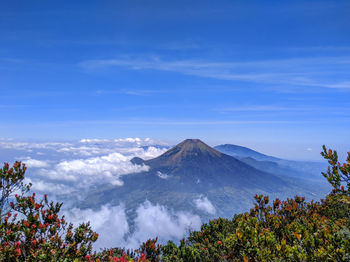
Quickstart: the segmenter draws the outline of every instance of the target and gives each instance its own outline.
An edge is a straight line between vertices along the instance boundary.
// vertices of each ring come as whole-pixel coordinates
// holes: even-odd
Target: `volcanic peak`
[[[219,157],[221,154],[220,152],[212,148],[198,139],[187,139],[177,145],[173,148],[166,152],[164,155],[175,157],[179,157],[179,156],[183,157],[194,156],[207,155]]]

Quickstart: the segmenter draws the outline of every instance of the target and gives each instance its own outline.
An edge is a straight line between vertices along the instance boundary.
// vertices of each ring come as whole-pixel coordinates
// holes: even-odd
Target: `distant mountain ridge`
[[[287,176],[289,177],[323,181],[323,177],[319,174],[326,169],[327,163],[324,162],[298,161],[287,160],[271,156],[269,156],[246,147],[230,144],[224,144],[213,147],[217,150],[234,157],[249,165],[250,165],[260,170],[281,176]]]
[[[266,155],[246,147],[230,144],[222,144],[224,145],[220,145],[213,147],[217,150],[221,152],[235,157],[242,158],[250,157],[260,161],[278,161],[282,159],[275,157]]]

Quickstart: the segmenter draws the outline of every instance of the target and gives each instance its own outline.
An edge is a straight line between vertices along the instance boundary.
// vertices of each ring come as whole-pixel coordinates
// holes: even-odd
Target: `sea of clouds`
[[[64,197],[63,213],[67,219],[75,224],[90,221],[92,228],[99,233],[99,238],[95,245],[95,249],[106,247],[116,247],[137,248],[141,243],[149,238],[158,237],[162,243],[170,239],[177,240],[182,238],[191,230],[198,230],[202,222],[199,215],[183,210],[172,210],[167,207],[152,203],[146,200],[137,207],[136,216],[133,221],[128,221],[127,210],[123,204],[112,206],[107,203],[97,209],[83,209],[77,208],[74,202],[84,195],[84,193],[103,184],[109,184],[113,186],[123,186],[123,176],[130,174],[146,171],[150,168],[145,165],[137,165],[130,162],[133,157],[139,157],[146,160],[159,156],[170,148],[168,144],[150,139],[128,138],[124,139],[82,139],[78,141],[52,141],[48,142],[28,141],[19,141],[8,139],[0,139],[0,162],[13,162],[18,159],[27,165],[26,182],[32,184],[32,191],[40,195],[47,193],[52,200],[60,201]],[[207,197],[199,196],[194,201],[194,206],[200,211],[212,215],[216,212],[215,208]],[[162,174],[165,179],[166,174]]]

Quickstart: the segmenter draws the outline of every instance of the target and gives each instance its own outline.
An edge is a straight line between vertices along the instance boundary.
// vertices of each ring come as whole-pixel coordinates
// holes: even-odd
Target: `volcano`
[[[139,158],[135,158],[131,160],[134,164],[143,164],[149,166],[148,177],[157,176],[164,179],[174,179],[186,187],[196,188],[200,189],[220,186],[251,187],[264,186],[264,188],[275,188],[285,182],[274,175],[260,171],[233,157],[222,153],[209,146],[198,139],[187,139],[169,150],[157,158],[145,161]]]
[[[136,165],[145,165],[149,167],[149,171],[135,174],[130,174],[123,176],[123,186],[117,186],[108,185],[90,191],[80,207],[97,207],[107,203],[113,205],[124,204],[130,212],[131,216],[139,204],[147,200],[155,204],[163,205],[175,210],[184,210],[196,213],[201,212],[201,217],[205,219],[211,216],[196,209],[195,200],[204,196],[208,198],[215,207],[217,211],[215,215],[230,217],[233,213],[245,211],[252,207],[253,197],[256,193],[282,198],[290,197],[300,193],[307,195],[304,189],[291,180],[259,170],[233,157],[220,152],[209,146],[198,139],[187,139],[156,158],[148,160],[144,160],[140,158],[134,158],[130,161]]]

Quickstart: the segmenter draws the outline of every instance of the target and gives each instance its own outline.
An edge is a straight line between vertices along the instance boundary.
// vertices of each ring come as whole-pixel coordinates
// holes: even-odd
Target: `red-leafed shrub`
[[[0,261],[59,261],[65,259],[68,261],[76,259],[84,259],[87,255],[91,253],[92,243],[97,240],[98,235],[91,230],[88,223],[82,224],[77,228],[73,228],[73,225],[66,222],[64,217],[58,216],[62,205],[61,203],[48,202],[46,194],[43,199],[38,201],[34,193],[28,196],[24,196],[23,194],[14,196],[13,202],[8,203],[9,207],[5,206],[15,189],[25,189],[21,191],[23,192],[30,188],[23,184],[25,168],[20,162],[16,162],[11,169],[6,162],[1,174],[3,181],[0,188],[5,194],[7,198],[3,205],[3,210],[8,210],[6,214],[3,213],[3,219],[0,228]]]

